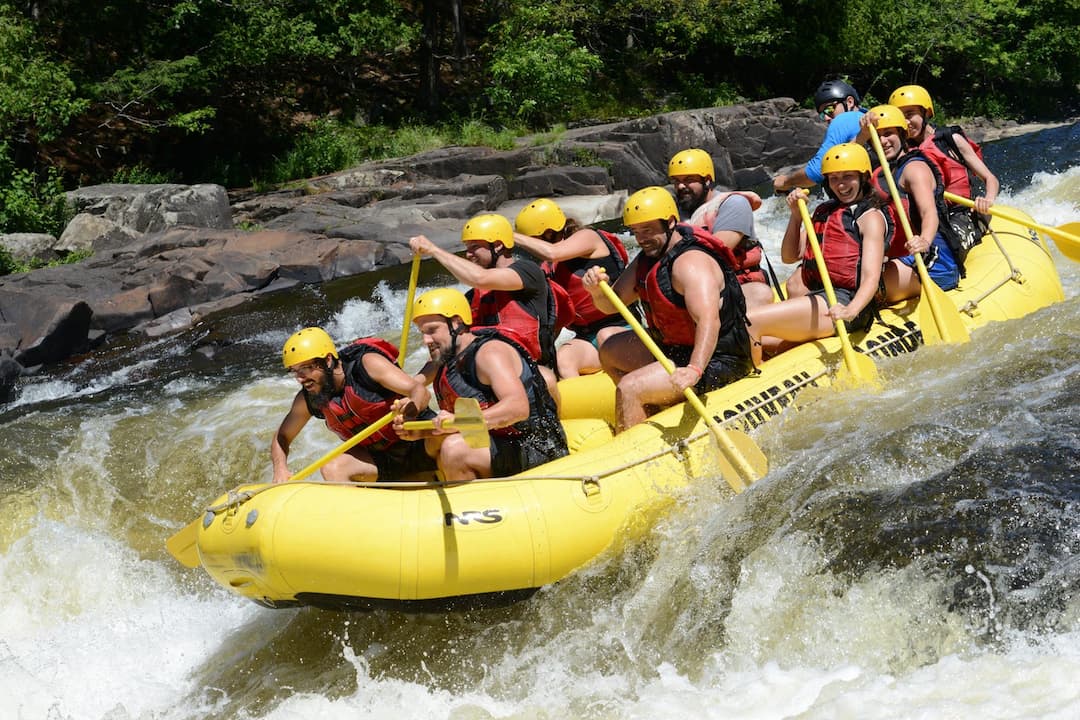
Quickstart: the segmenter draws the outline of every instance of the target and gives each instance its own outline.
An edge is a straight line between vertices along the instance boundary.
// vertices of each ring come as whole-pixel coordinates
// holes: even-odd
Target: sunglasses
[[[292,376],[298,378],[305,378],[311,376],[317,371],[322,369],[316,362],[308,362],[287,369],[287,373]]]
[[[836,113],[837,106],[844,106],[844,101],[835,101],[835,102],[821,110],[819,110],[819,118],[823,120],[827,118],[832,118]]]

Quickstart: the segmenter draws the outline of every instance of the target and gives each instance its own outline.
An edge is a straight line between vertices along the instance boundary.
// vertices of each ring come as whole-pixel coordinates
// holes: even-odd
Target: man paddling
[[[432,383],[440,409],[433,430],[404,430],[406,415],[398,414],[394,419],[394,428],[404,438],[429,437],[436,449],[439,469],[446,481],[508,476],[568,454],[567,442],[555,405],[537,365],[528,352],[515,338],[495,328],[471,328],[472,311],[465,295],[453,288],[440,288],[423,293],[414,303],[413,318],[432,357],[421,373]],[[463,397],[476,399],[481,404],[483,421],[490,433],[490,447],[471,448],[463,436],[453,429],[455,400]]]
[[[328,428],[345,441],[396,409],[416,416],[419,407],[422,417],[435,417],[428,407],[430,392],[418,377],[408,375],[396,363],[398,351],[392,344],[379,338],[363,338],[338,351],[329,335],[321,328],[309,327],[296,332],[284,344],[282,355],[284,367],[301,385],[286,416],[274,436],[271,446],[274,483],[286,482],[291,476],[287,463],[291,443],[312,417],[323,419]],[[433,455],[428,453],[423,441],[403,440],[388,424],[356,446],[327,462],[321,469],[323,478],[330,482],[431,479],[437,467]]]
[[[623,219],[642,249],[611,287],[625,305],[641,299],[652,335],[665,354],[677,367],[670,376],[635,333],[613,335],[600,349],[602,367],[616,383],[616,414],[619,431],[645,420],[649,413],[666,407],[684,398],[684,389],[692,387],[699,393],[712,390],[745,376],[753,370],[744,296],[733,271],[734,259],[729,248],[705,230],[678,223],[678,210],[673,197],[662,187],[649,187],[632,194],[625,204]],[[610,312],[616,310],[598,285],[609,280],[602,268],[593,267],[584,276],[583,283],[600,309]]]

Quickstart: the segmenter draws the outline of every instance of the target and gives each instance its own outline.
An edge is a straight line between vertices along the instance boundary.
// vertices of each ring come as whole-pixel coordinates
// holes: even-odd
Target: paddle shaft
[[[922,286],[921,298],[927,302],[939,337],[948,342],[958,339],[963,342],[967,337],[953,338],[948,324],[944,319],[944,310],[935,291],[937,289],[930,278],[921,253],[914,253],[915,266]],[[867,127],[884,176],[900,223],[908,243],[914,237],[909,220],[876,129],[873,123],[869,123]]]
[[[291,482],[304,479],[318,470],[329,461],[346,452],[353,447],[384,427],[391,422],[394,416],[394,412],[390,412],[380,418],[359,433],[346,440],[309,465],[290,477]]]
[[[1047,235],[1054,239],[1064,254],[1074,260],[1080,260],[1080,236],[1075,235],[1062,228],[1044,225],[1026,218],[1021,213],[1010,211],[1009,209],[991,205],[988,212],[994,216],[1017,223],[1036,231]],[[945,191],[944,195],[945,199],[951,202],[971,208],[975,208],[975,203],[971,199]]]
[[[418,278],[420,267],[421,255],[418,253],[413,256],[411,267],[408,290],[406,299],[404,320],[402,330],[399,346],[398,366],[403,368],[407,352],[407,345],[410,328],[412,322],[414,298],[418,282]]]
[[[687,387],[683,391],[685,398],[704,421],[712,432],[725,456],[741,477],[724,477],[735,493],[741,493],[745,488],[745,481],[753,482],[760,477],[750,464],[746,457],[740,452],[726,432],[713,419],[704,405],[691,388]],[[660,364],[669,375],[674,373],[675,366],[648,334],[610,286],[602,280],[599,286],[611,304],[615,307]]]
[[[800,214],[822,283],[830,309],[836,305],[837,301],[833,285],[822,252],[820,244],[804,199],[798,198],[797,202]],[[864,375],[869,375],[866,379],[872,381],[876,380],[876,369],[872,361],[866,362],[861,362],[853,347],[844,320],[834,319],[834,325],[836,333],[840,340],[846,367],[852,376],[862,379]]]

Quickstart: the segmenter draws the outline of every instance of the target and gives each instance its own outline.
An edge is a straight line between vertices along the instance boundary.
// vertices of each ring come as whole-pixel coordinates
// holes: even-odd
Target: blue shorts
[[[935,237],[930,249],[922,255],[929,277],[943,290],[951,290],[958,286],[960,278],[959,266],[945,240],[940,233]],[[915,264],[915,260],[913,255],[896,258],[904,264],[912,268]]]

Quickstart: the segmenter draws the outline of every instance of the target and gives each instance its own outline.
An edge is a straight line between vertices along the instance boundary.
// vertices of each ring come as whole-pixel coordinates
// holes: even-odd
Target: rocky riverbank
[[[516,148],[503,151],[474,147],[445,148],[401,159],[366,163],[340,173],[307,180],[290,189],[266,193],[232,192],[213,185],[94,186],[68,194],[76,215],[59,240],[38,237],[6,239],[15,252],[92,250],[93,255],[82,262],[0,278],[0,402],[8,399],[21,374],[85,351],[114,333],[129,332],[155,336],[189,327],[207,315],[254,297],[305,283],[320,283],[409,261],[407,238],[422,232],[444,247],[457,246],[462,221],[478,212],[493,211],[513,216],[522,205],[537,196],[556,196],[572,216],[585,223],[617,217],[627,192],[647,185],[665,184],[667,159],[685,147],[704,147],[715,159],[718,185],[743,189],[766,183],[773,174],[814,154],[825,126],[791,99],[779,98],[745,105],[674,112],[646,118],[576,128],[540,143],[524,138]],[[1042,126],[966,122],[976,140],[986,140],[1037,130]]]

